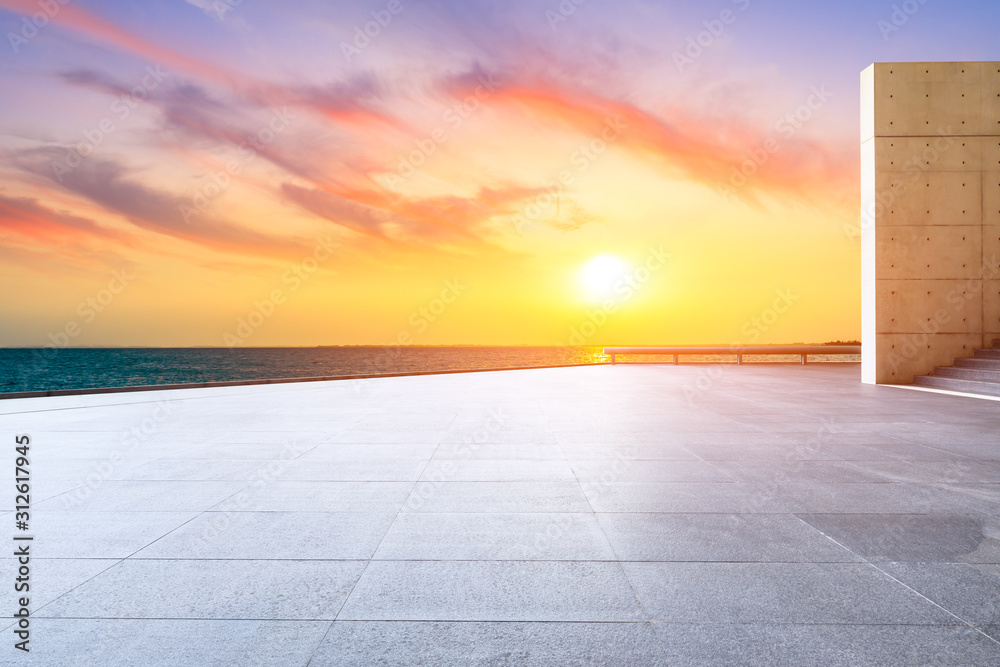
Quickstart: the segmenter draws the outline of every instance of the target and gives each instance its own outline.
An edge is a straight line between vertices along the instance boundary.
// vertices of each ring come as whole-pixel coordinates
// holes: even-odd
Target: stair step
[[[1000,370],[1000,360],[971,358],[956,358],[954,365],[955,367],[979,369],[980,370]]]
[[[991,359],[1000,360],[1000,349],[975,349],[974,352],[974,357],[978,359]]]
[[[918,386],[961,392],[981,394],[993,396],[1000,396],[1000,383],[976,381],[944,377],[928,376],[918,376],[914,378],[914,384]]]
[[[989,382],[995,382],[1000,383],[1000,368],[994,369],[968,368],[951,366],[953,367],[935,367],[933,374],[936,377],[940,377]]]

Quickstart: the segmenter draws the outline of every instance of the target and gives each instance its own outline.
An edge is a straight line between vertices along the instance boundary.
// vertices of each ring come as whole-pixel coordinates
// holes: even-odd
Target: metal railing
[[[670,347],[604,347],[604,354],[611,357],[611,363],[616,364],[616,355],[673,355],[673,363],[678,364],[680,355],[736,355],[737,364],[743,364],[743,355],[801,355],[801,363],[806,364],[808,354],[845,355],[854,355],[861,354],[861,345],[771,345],[769,346],[686,346]]]

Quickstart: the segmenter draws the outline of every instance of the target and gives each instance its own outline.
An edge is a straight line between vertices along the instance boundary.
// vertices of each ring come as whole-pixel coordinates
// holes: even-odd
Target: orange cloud
[[[685,176],[718,190],[726,186],[744,198],[752,199],[761,191],[824,200],[839,195],[854,184],[857,169],[855,156],[836,148],[799,135],[792,126],[769,132],[729,119],[707,118],[698,112],[672,108],[659,117],[630,104],[597,96],[588,92],[545,85],[522,84],[502,88],[491,96],[490,103],[521,110],[533,117],[566,126],[596,139],[614,136],[615,143],[684,171]],[[750,175],[739,176],[740,167],[748,160],[753,162],[746,170]],[[452,89],[457,95],[469,92]]]
[[[126,236],[117,231],[99,225],[92,220],[64,212],[57,212],[40,204],[37,199],[25,197],[6,197],[0,194],[0,229],[38,240],[47,244],[55,242],[61,245],[67,240],[78,240],[98,238],[120,242],[126,241]]]

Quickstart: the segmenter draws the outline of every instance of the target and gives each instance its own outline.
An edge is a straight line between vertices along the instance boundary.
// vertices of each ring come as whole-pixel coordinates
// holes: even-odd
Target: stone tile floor
[[[5,623],[0,665],[768,665],[998,665],[1000,656],[1000,402],[860,384],[858,365],[625,366],[621,365],[0,401],[6,490],[0,513],[12,538],[14,434],[31,436],[31,654],[15,651],[11,623]],[[13,611],[15,563],[8,554],[3,563],[3,608]]]

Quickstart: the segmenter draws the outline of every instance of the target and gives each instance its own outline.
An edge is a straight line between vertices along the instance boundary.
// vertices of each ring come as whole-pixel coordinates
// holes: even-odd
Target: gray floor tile
[[[995,517],[1000,517],[1000,484],[996,483],[984,484],[960,483],[937,484],[935,488],[947,502],[962,509],[989,514]]]
[[[721,430],[714,420],[718,418],[713,415],[701,421],[679,427],[678,423],[658,422],[647,430],[635,427],[625,430],[608,430],[594,429],[582,431],[576,430],[564,430],[556,431],[557,441],[565,446],[577,446],[598,445],[603,447],[612,446],[629,446],[675,448],[706,441],[725,443],[752,442],[758,440],[772,441],[776,438],[758,431],[737,426],[732,431],[725,427]]]
[[[494,512],[590,512],[591,508],[579,484],[575,482],[434,482],[418,482],[402,507],[404,512],[471,512],[475,513]]]
[[[595,517],[585,513],[527,514],[479,514],[469,513],[447,514],[413,512],[399,514],[374,557],[381,560],[614,560],[614,555]]]
[[[285,443],[224,443],[194,444],[182,447],[171,447],[163,449],[160,453],[164,459],[222,459],[245,460],[251,459],[258,460],[289,460],[299,455],[316,445],[307,445],[297,442],[290,436]]]
[[[707,461],[800,461],[833,460],[834,456],[828,453],[819,445],[808,441],[802,443],[790,442],[782,435],[770,435],[765,442],[741,442],[735,438],[728,442],[689,443],[684,447],[700,459]]]
[[[598,621],[646,621],[618,563],[497,561],[479,562],[372,561],[358,583],[337,619],[343,620]]]
[[[731,482],[737,480],[719,468],[707,462],[699,461],[674,460],[670,461],[654,460],[635,461],[631,460],[604,460],[575,460],[571,463],[573,471],[581,481],[661,482]]]
[[[212,508],[217,511],[280,511],[303,512],[394,512],[398,511],[414,486],[414,482],[328,482],[276,480],[253,486]]]
[[[886,514],[942,513],[951,512],[956,514],[969,511],[959,501],[958,497],[944,489],[932,486],[903,483],[836,484],[818,483],[792,483],[775,485],[776,496],[792,513],[863,513]]]
[[[870,561],[969,562],[1000,563],[1000,542],[993,535],[1000,536],[1000,521],[981,515],[926,514],[799,514],[801,519],[852,551]]]
[[[774,488],[765,484],[733,483],[667,482],[643,483],[615,482],[609,484],[591,481],[581,483],[595,512],[711,513],[763,513],[786,512],[786,506]]]
[[[484,440],[476,436],[483,427],[482,423],[450,429],[439,441],[443,444],[527,444],[533,445],[550,444],[557,444],[555,437],[551,431],[546,428],[532,428],[528,427],[514,428],[507,428],[488,433]]]
[[[41,558],[39,550],[34,546],[34,556],[30,564],[31,569],[29,576],[31,610],[34,615],[46,605],[121,561],[117,559],[73,558]],[[13,590],[13,583],[18,575],[18,563],[12,556],[5,556],[1,561],[4,580],[10,582]],[[3,627],[7,627],[9,618],[4,619]]]
[[[433,443],[425,444],[355,444],[321,444],[301,455],[297,460],[302,462],[309,461],[319,461],[364,460],[371,461],[391,459],[404,459],[429,460],[439,446]]]
[[[364,417],[351,425],[351,430],[399,430],[411,428],[423,431],[446,431],[455,420],[455,411],[450,408],[444,411],[426,412],[410,411],[406,413],[395,411],[390,412],[386,411]]]
[[[127,430],[117,429],[110,429],[90,431],[70,431],[50,430],[50,425],[46,424],[49,428],[34,429],[31,435],[31,443],[36,455],[41,455],[45,456],[63,450],[72,451],[84,449],[88,447],[104,445],[121,446],[124,437],[128,434]]]
[[[364,561],[240,560],[128,560],[115,565],[38,612],[41,617],[70,618],[161,618],[275,620],[333,620],[364,568]]]
[[[512,665],[541,667],[552,665],[643,665],[664,664],[665,657],[650,625],[645,623],[519,623],[373,622],[337,621],[318,650],[310,666],[426,665],[449,667]]]
[[[113,463],[105,458],[59,458],[37,457],[34,462],[34,474],[47,481],[53,482],[58,481],[85,483],[88,476],[96,476],[100,478],[116,478],[126,474],[133,469],[151,462],[154,458],[138,457],[132,457]]]
[[[891,481],[876,473],[859,467],[852,462],[817,460],[797,460],[795,461],[717,461],[713,464],[737,481],[765,483],[875,483]]]
[[[601,525],[618,558],[625,561],[754,562],[858,562],[860,558],[793,516],[786,514],[619,514],[597,514]]]
[[[963,483],[1000,483],[1000,461],[986,461],[974,459],[960,459],[943,463],[930,461],[892,461],[878,460],[853,462],[854,465],[877,474],[890,481],[944,484]]]
[[[241,460],[235,459],[187,459],[165,458],[152,461],[116,472],[111,479],[141,481],[245,481],[267,473],[268,465],[286,466],[289,462],[281,459],[273,461],[258,459]]]
[[[975,565],[944,563],[880,563],[878,567],[967,622],[978,625],[1000,625],[1000,566],[994,564],[984,565]]]
[[[710,623],[953,624],[957,619],[869,565],[832,563],[623,563],[624,570],[651,620],[677,622]]]
[[[246,481],[133,481],[103,480],[92,486],[81,487],[37,504],[38,510],[60,510],[82,512],[187,512],[204,511],[236,493],[247,486]]]
[[[890,444],[870,444],[858,442],[859,437],[851,435],[846,442],[833,441],[832,436],[815,437],[792,440],[785,434],[770,443],[747,444],[736,441],[731,443],[690,444],[686,447],[699,457],[711,461],[838,461],[887,459],[902,460],[954,460],[958,458],[953,454],[911,443],[894,441]]]
[[[32,525],[38,552],[46,558],[125,558],[186,523],[198,515],[188,512],[92,512],[54,511],[40,510],[32,513]]]
[[[315,481],[416,482],[427,465],[427,459],[340,460],[321,460],[300,458],[291,462],[281,474],[281,480]]]
[[[672,461],[679,460],[696,461],[700,458],[683,446],[671,444],[662,445],[620,444],[562,444],[562,450],[568,459],[577,461],[588,460],[629,460]]]
[[[433,456],[434,460],[498,460],[509,459],[532,460],[564,460],[565,456],[561,447],[555,444],[496,444],[490,443],[482,444],[474,443],[470,444],[462,443],[455,444],[443,443],[437,449]]]
[[[520,460],[499,459],[495,460],[433,460],[421,476],[421,480],[474,481],[553,481],[574,482],[576,478],[568,463],[564,461],[536,460]]]
[[[92,492],[92,486],[88,486],[84,480],[51,480],[33,475],[31,486],[31,497],[33,505],[38,506],[44,501],[50,501],[50,508],[57,504],[62,505],[76,504],[78,500]],[[16,493],[11,492],[3,494],[8,502],[4,503],[6,507],[13,507]]]
[[[140,665],[144,667],[175,667],[179,665],[196,665],[208,667],[287,665],[291,667],[305,667],[330,626],[330,622],[139,619],[54,619],[40,618],[33,621],[33,650],[16,663],[28,667],[130,667]]]
[[[148,458],[145,447],[139,448],[134,448],[123,442],[119,435],[104,436],[98,433],[99,438],[104,438],[91,442],[75,442],[51,448],[35,445],[33,456],[37,465],[44,465],[47,461],[55,459],[96,459],[104,461],[123,457],[127,454],[139,458]],[[38,443],[40,438],[36,435],[32,442]]]
[[[955,430],[950,435],[946,434],[934,439],[928,439],[927,445],[951,453],[957,457],[962,457],[995,462],[1000,461],[1000,447],[997,443],[988,441],[975,436],[967,436],[968,440],[964,442],[955,441],[963,436]]]
[[[987,460],[997,460],[998,456],[997,445],[1000,445],[1000,436],[995,429],[995,424],[987,425],[975,425],[970,420],[956,428],[956,424],[926,425],[919,429],[908,431],[900,435],[905,439],[965,456]]]
[[[395,430],[362,430],[350,429],[337,434],[325,440],[323,444],[400,444],[405,445],[428,444],[438,444],[445,438],[446,432],[442,430],[419,430],[407,428]]]
[[[371,558],[396,515],[392,513],[242,512],[207,512],[135,554],[133,558],[224,559],[366,559]]]
[[[692,624],[654,623],[652,627],[661,640],[666,656],[665,664],[681,667],[728,667],[732,665],[758,667],[822,665],[826,667],[925,667],[935,665],[982,667],[1000,662],[1000,646],[972,628],[964,626],[806,625],[772,624]]]
[[[977,626],[977,630],[987,635],[1000,644],[1000,624],[992,624],[990,625],[985,625]]]
[[[845,458],[865,458],[865,454],[875,450],[886,456],[892,455],[899,458],[926,457],[936,459],[941,456],[949,458],[954,455],[940,452],[927,451],[924,446],[901,437],[894,433],[861,433],[854,431],[841,431],[836,419],[830,421],[828,430],[821,432],[813,430],[798,433],[788,432],[780,434],[782,441],[796,447],[823,452],[830,452],[838,459]],[[810,408],[825,416],[842,414],[855,408],[843,405],[821,406],[810,406]]]
[[[211,444],[274,444],[283,445],[292,440],[300,447],[311,446],[319,443],[329,438],[331,434],[320,430],[315,430],[308,425],[300,425],[309,430],[298,430],[292,431],[285,425],[276,426],[272,423],[267,425],[267,429],[255,430],[247,430],[225,433],[213,439]]]

